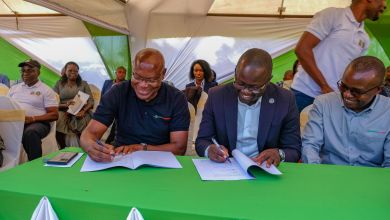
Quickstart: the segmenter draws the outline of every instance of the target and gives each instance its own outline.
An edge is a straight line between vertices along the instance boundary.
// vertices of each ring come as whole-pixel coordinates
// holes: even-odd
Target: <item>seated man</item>
[[[379,94],[386,96],[386,97],[390,97],[390,67],[389,65],[386,69],[385,80],[383,89],[381,93]]]
[[[309,113],[309,120],[305,127],[302,142],[302,158],[305,163],[317,163],[347,165],[385,167],[390,167],[390,99],[378,94],[381,90],[385,69],[383,64],[379,59],[369,56],[364,56],[355,59],[348,65],[341,79],[338,83],[339,93],[334,92],[319,96],[315,100],[312,108]]]
[[[118,66],[116,70],[116,77],[113,81],[112,79],[106,80],[105,81],[102,88],[101,97],[106,93],[115,85],[121,82],[125,81],[127,71],[125,67],[121,66]],[[115,131],[116,126],[116,122],[114,121],[111,128],[109,135],[106,140],[106,143],[110,144],[113,142],[115,135],[116,129]]]
[[[105,81],[103,85],[101,93],[101,97],[110,90],[112,86],[124,81],[125,81],[126,75],[126,68],[122,66],[118,66],[115,73],[116,75],[116,77],[113,81],[112,79],[106,80]]]
[[[198,135],[195,144],[198,155],[208,157],[212,160],[218,162],[224,162],[229,154],[236,148],[259,164],[266,161],[268,167],[272,164],[277,166],[282,161],[297,162],[300,157],[301,141],[300,137],[299,114],[295,102],[294,95],[289,91],[281,88],[270,82],[272,75],[272,58],[266,51],[259,49],[250,49],[241,56],[236,66],[235,79],[234,83],[221,86],[210,89],[208,98],[203,112],[203,116]],[[222,147],[223,151],[219,150],[212,141],[213,136]]]
[[[21,77],[24,82],[14,85],[10,90],[8,96],[19,102],[21,108],[25,110],[25,123],[22,141],[23,146],[27,154],[29,161],[38,158],[42,156],[42,139],[48,135],[50,131],[50,122],[58,120],[58,103],[55,92],[49,87],[43,83],[38,78],[40,71],[40,64],[36,61],[30,59],[19,64],[18,66],[21,67]]]
[[[112,154],[125,153],[130,153],[134,151],[147,150],[169,151],[181,156],[185,153],[187,140],[190,117],[187,102],[184,94],[175,88],[168,85],[162,82],[166,71],[164,59],[162,55],[159,51],[152,49],[144,49],[137,53],[134,63],[134,67],[131,81],[127,81],[117,85],[112,88],[103,96],[99,105],[91,121],[81,136],[81,146],[89,155],[95,161],[107,162],[112,160]],[[97,139],[98,141],[115,118],[117,124],[114,144],[116,148],[114,152],[114,146],[107,144],[101,145],[97,144]]]

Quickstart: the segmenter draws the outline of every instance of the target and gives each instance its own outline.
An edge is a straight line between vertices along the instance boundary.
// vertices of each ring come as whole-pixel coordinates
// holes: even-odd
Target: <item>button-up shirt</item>
[[[250,106],[241,102],[242,101],[238,100],[237,126],[237,137],[236,148],[249,157],[254,157],[259,154],[257,140],[258,135],[259,121],[262,97],[260,97],[258,101],[254,104]]]
[[[309,113],[309,121],[304,130],[302,141],[302,158],[305,163],[317,163],[382,167],[390,167],[390,99],[380,95],[377,95],[371,105],[361,112],[355,112],[344,106],[340,93],[333,92],[328,94],[322,95],[316,98],[312,108]]]

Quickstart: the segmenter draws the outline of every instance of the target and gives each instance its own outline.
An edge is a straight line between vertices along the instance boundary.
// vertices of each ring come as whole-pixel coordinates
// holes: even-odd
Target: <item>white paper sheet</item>
[[[46,162],[44,166],[53,167],[62,167],[64,168],[71,167],[80,159],[83,154],[84,153],[78,153],[68,164],[64,165],[47,164],[46,165]]]
[[[68,110],[67,112],[71,114],[76,115],[82,108],[87,102],[89,98],[89,95],[83,92],[79,91],[78,90],[78,94],[74,97],[73,102],[75,102],[71,105],[69,105]]]
[[[58,220],[58,218],[49,201],[47,197],[45,195],[40,201],[38,205],[34,211],[32,215],[31,220]]]
[[[93,161],[88,155],[81,169],[81,172],[86,172],[107,169],[113,167],[125,167],[131,169],[135,169],[142,165],[167,168],[182,168],[181,164],[180,164],[176,158],[171,152],[153,151],[137,151],[131,154],[115,156],[113,161],[108,163],[97,162]]]
[[[208,159],[193,159],[193,162],[202,180],[236,180],[251,179],[255,179],[245,171],[240,166],[234,158],[230,158],[231,163],[228,162],[220,163],[215,162]]]
[[[260,166],[251,159],[236,149],[232,151],[233,158],[230,158],[231,164],[227,161],[223,163],[219,163],[212,161],[208,159],[193,159],[193,162],[202,180],[235,180],[250,179],[254,179],[254,178],[249,171],[249,168],[254,167],[258,167],[262,169],[268,173],[275,175],[281,175],[282,173],[272,164],[268,169],[266,166],[266,162],[263,162]]]

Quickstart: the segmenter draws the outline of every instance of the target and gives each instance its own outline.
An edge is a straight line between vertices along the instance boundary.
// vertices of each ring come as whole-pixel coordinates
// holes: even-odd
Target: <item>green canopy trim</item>
[[[99,53],[106,67],[108,73],[111,79],[115,78],[115,72],[117,67],[123,66],[127,69],[128,77],[130,77],[130,73],[132,72],[130,51],[128,39],[128,36],[109,30],[99,27],[90,23],[84,22],[84,24],[90,33]]]
[[[20,80],[20,69],[18,66],[19,63],[30,58],[30,57],[8,42],[4,39],[0,37],[0,73],[6,75],[11,80]],[[60,77],[59,75],[41,64],[40,76],[39,79],[52,88],[56,82]]]

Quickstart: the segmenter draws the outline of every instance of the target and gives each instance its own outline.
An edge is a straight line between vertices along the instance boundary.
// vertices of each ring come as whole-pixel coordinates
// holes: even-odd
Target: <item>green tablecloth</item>
[[[177,157],[184,169],[168,169],[145,167],[134,170],[123,168],[115,168],[104,171],[81,173],[80,169],[85,158],[85,154],[72,168],[44,167],[41,159],[24,164],[0,174],[0,219],[29,219],[42,196],[46,195],[60,219],[125,219],[132,207],[138,208],[146,220],[153,219],[264,219],[268,220],[281,219],[390,219],[390,169],[284,163],[279,167],[283,174],[279,177],[268,175],[260,171],[255,171],[256,180],[230,181],[202,181],[189,157]]]

